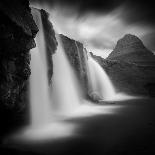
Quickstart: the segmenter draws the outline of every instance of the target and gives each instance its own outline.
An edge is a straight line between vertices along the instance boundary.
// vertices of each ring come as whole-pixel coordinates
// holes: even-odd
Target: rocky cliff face
[[[105,70],[109,76],[115,87],[118,92],[127,92],[125,93],[136,95],[134,94],[141,95],[151,95],[155,94],[155,86],[154,88],[155,83],[154,78],[155,80],[155,57],[152,53],[152,52],[147,49],[143,44],[141,40],[137,37],[132,35],[125,35],[123,38],[118,41],[116,46],[112,53],[111,53],[107,59],[104,59],[100,57],[92,55],[100,64]]]
[[[30,66],[29,68],[30,60],[30,55],[29,53],[30,49],[35,47],[35,45],[34,38],[38,30],[38,29],[33,19],[29,6],[29,2],[30,1],[26,0],[17,1],[19,0],[14,0],[10,2],[9,0],[5,0],[0,2],[0,16],[1,20],[0,27],[0,43],[1,41],[0,48],[0,103],[9,104],[9,106],[14,105],[18,102],[19,103],[21,99],[22,95],[21,95],[25,88],[26,87],[25,82],[28,78],[30,74]]]
[[[55,35],[55,31],[54,31],[52,23],[49,20],[49,15],[47,11],[46,13],[46,11],[42,9],[40,10],[42,21],[44,32],[45,43],[46,49],[47,62],[48,64],[47,63],[48,69],[48,75],[49,81],[51,80],[53,72],[53,63],[51,58],[52,56],[52,54],[54,54],[57,48],[58,43],[57,42]]]
[[[35,36],[38,31],[38,29],[33,19],[29,5],[29,0],[11,0],[13,1],[5,0],[0,0],[0,20],[1,18],[0,27],[0,120],[2,125],[0,131],[0,137],[8,130],[19,123],[23,123],[23,111],[21,112],[22,109],[26,109],[22,106],[24,106],[23,101],[29,103],[25,100],[27,100],[27,93],[28,79],[31,73],[30,68],[30,50],[36,46],[34,40]]]
[[[62,41],[63,46],[67,56],[71,64],[75,71],[80,82],[82,83],[83,89],[87,89],[87,81],[89,80],[87,80],[86,63],[86,52],[85,50],[87,49],[84,49],[83,44],[79,42],[69,38],[61,34],[60,37]]]

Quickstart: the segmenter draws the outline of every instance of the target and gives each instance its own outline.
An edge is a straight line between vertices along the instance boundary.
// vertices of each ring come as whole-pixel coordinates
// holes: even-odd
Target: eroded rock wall
[[[29,103],[27,101],[27,93],[28,79],[31,73],[30,68],[30,61],[31,59],[30,54],[30,50],[36,46],[34,40],[35,36],[38,31],[38,29],[33,19],[29,5],[29,0],[0,0],[0,20],[1,18],[0,27],[0,119],[1,123],[0,136],[2,135],[20,122],[24,122],[23,119],[26,115],[23,116],[23,109],[25,109],[25,103]]]
[[[27,0],[23,0],[17,1],[19,0],[14,0],[10,2],[9,0],[5,0],[0,2],[0,17],[1,21],[0,26],[0,40],[1,44],[0,45],[0,100],[1,104],[6,104],[10,106],[12,106],[20,102],[22,95],[21,95],[25,88],[26,87],[25,82],[28,78],[29,77],[31,72],[30,69],[30,52],[29,54],[30,49],[35,47],[34,37],[38,31],[38,29],[35,23],[31,14],[31,11],[29,7],[29,1]]]
[[[40,10],[41,14],[42,21],[44,32],[45,43],[46,49],[47,62],[48,70],[48,75],[49,83],[51,79],[53,74],[53,69],[52,54],[54,54],[56,51],[58,43],[57,42],[55,35],[55,31],[52,24],[49,19],[49,13],[42,9]]]

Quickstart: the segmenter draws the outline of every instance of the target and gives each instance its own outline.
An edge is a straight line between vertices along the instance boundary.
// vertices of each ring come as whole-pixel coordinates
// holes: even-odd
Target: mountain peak
[[[142,42],[137,36],[130,34],[126,34],[124,37],[119,40],[118,41],[114,50],[115,51],[115,55],[117,54],[119,55],[126,54],[127,51],[127,53],[131,52],[135,52],[135,50],[144,49],[142,50],[146,49]]]
[[[153,53],[146,48],[143,43],[137,36],[130,34],[126,34],[124,37],[119,40],[118,41],[114,49],[110,55],[109,55],[107,59],[114,60],[120,60],[129,62],[134,63],[143,63],[147,61],[147,62],[151,61],[149,62],[155,61]]]
[[[138,42],[142,44],[143,44],[141,40],[136,36],[131,34],[125,34],[127,35],[123,35],[125,36],[118,41],[118,42],[121,41],[127,41],[124,43],[126,43],[129,42],[127,43],[134,42]]]

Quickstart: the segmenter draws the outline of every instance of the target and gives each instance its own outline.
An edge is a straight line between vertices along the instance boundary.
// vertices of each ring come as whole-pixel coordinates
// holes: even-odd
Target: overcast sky
[[[102,55],[106,57],[115,46],[117,41],[126,34],[129,33],[136,35],[141,38],[146,46],[150,49],[155,51],[155,11],[153,2],[148,0],[144,1],[136,0],[31,0],[31,3],[47,10],[50,14],[50,19],[53,24],[56,31],[81,42],[87,47],[87,49],[97,54]]]

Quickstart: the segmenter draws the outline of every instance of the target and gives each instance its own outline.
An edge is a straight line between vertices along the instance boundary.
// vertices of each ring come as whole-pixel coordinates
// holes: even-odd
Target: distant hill
[[[124,37],[119,40],[118,41],[115,48],[114,49],[110,54],[107,59],[110,60],[119,60],[124,61],[129,63],[133,63],[145,65],[150,65],[155,64],[155,55],[151,51],[147,49],[139,38],[135,36],[130,34],[126,34]]]

